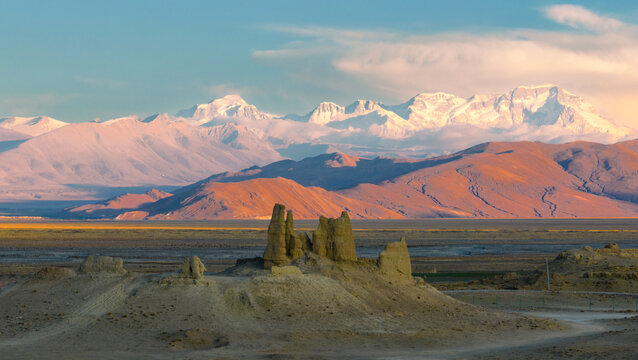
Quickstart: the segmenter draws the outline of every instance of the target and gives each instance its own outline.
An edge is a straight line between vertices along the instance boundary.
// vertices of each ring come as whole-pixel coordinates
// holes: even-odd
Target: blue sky
[[[634,19],[638,19],[638,4],[634,1],[583,1],[565,7],[552,1],[212,1],[0,1],[0,117],[47,115],[70,122],[106,119],[133,114],[144,116],[159,112],[171,112],[230,93],[239,93],[249,102],[266,111],[307,113],[321,100],[345,104],[362,97],[397,104],[420,92],[444,91],[464,96],[485,92],[503,92],[516,86],[554,82],[593,102],[603,114],[631,127],[638,93],[638,64],[638,38]]]

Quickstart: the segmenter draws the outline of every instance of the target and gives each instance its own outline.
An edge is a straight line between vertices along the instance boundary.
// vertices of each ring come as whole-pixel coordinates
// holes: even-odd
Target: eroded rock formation
[[[286,224],[286,254],[289,259],[292,260],[296,259],[302,256],[306,250],[305,243],[301,236],[296,234],[294,230],[294,223],[292,210],[287,211]]]
[[[313,232],[312,251],[318,255],[329,258],[335,261],[356,261],[357,257],[352,229],[349,217],[347,212],[344,210],[339,218],[330,218],[320,217],[318,228]]]
[[[268,230],[268,240],[266,249],[264,253],[264,267],[268,269],[275,265],[277,266],[287,264],[289,260],[286,255],[286,235],[285,212],[285,206],[280,204],[275,204]]]
[[[347,212],[343,211],[340,217],[335,219],[333,218],[328,219],[327,225],[327,229],[323,230],[327,233],[326,254],[327,257],[335,261],[356,261],[357,259],[355,244],[350,220]]]
[[[319,224],[317,228],[313,233],[312,238],[312,251],[318,255],[323,257],[327,257],[327,245],[328,239],[327,241],[328,218],[321,216],[319,219]]]
[[[290,210],[286,213],[284,205],[279,204],[275,204],[268,230],[268,241],[266,249],[264,253],[264,267],[269,269],[273,266],[279,266],[284,265],[295,259],[301,257],[307,249],[305,237],[296,234],[294,230],[294,223],[293,214]]]
[[[394,281],[412,281],[411,262],[407,244],[403,236],[400,241],[394,242],[387,244],[384,250],[379,254],[378,265],[380,274]]]
[[[86,258],[79,268],[78,273],[83,274],[101,274],[105,273],[118,274],[124,274],[128,272],[123,268],[123,262],[122,258],[115,257],[101,256],[95,256],[91,255]]]
[[[193,256],[193,257],[185,259],[183,263],[182,270],[182,276],[187,278],[198,279],[203,278],[206,267],[197,256]]]
[[[354,263],[358,261],[352,228],[348,213],[344,210],[339,218],[332,218],[320,217],[317,229],[312,233],[312,241],[307,233],[295,234],[293,214],[291,210],[286,213],[284,205],[275,204],[270,224],[268,230],[268,242],[264,255],[264,268],[271,269],[273,274],[291,271],[286,265],[296,259],[303,257],[305,253],[311,252],[319,256],[340,263]],[[403,282],[412,281],[411,262],[405,238],[401,238],[400,241],[387,244],[386,248],[379,256],[377,263],[379,273],[393,282]]]

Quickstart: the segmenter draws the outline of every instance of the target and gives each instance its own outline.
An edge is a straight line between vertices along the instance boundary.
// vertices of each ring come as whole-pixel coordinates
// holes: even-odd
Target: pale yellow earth
[[[398,285],[376,274],[376,266],[364,261],[352,264],[337,264],[322,258],[305,257],[293,263],[303,273],[277,276],[250,262],[217,275],[210,275],[198,280],[182,277],[178,274],[117,274],[101,273],[77,274],[71,271],[48,269],[5,289],[0,293],[0,353],[7,359],[87,359],[190,358],[194,359],[289,358],[339,359],[346,358],[396,358],[453,357],[537,340],[566,336],[591,329],[523,315],[488,310],[454,300],[421,281]]]

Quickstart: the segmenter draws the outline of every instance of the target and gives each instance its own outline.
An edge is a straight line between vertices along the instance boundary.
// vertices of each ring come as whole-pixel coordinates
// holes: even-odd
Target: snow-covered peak
[[[166,113],[163,113],[159,114],[155,114],[147,117],[141,120],[140,121],[144,123],[149,123],[166,122],[173,121],[173,118],[171,117]]]
[[[235,149],[249,149],[259,153],[260,151],[273,152],[272,148],[267,143],[258,132],[244,125],[232,123],[226,123],[224,124],[202,128],[207,134],[221,143],[225,144]]]
[[[373,111],[377,111],[381,109],[378,102],[373,101],[369,100],[357,100],[345,108],[345,112],[348,114],[356,114],[356,115],[368,113]]]
[[[551,91],[556,92],[560,92],[567,95],[572,96],[576,96],[566,90],[560,86],[555,84],[541,84],[543,85],[522,86],[518,86],[511,91],[511,93],[534,93],[538,94]]]
[[[227,95],[226,95],[221,98],[215,99],[210,102],[210,104],[216,104],[219,106],[230,106],[239,105],[246,106],[249,104],[238,94],[229,94]]]
[[[135,115],[128,115],[130,116],[126,116],[107,120],[101,122],[100,124],[105,125],[111,125],[126,122],[135,122],[140,121],[139,117]]]
[[[321,125],[323,125],[333,121],[339,121],[344,119],[345,112],[345,108],[332,102],[322,102],[312,111],[307,115],[308,121],[310,123]]]
[[[392,111],[402,118],[411,122],[419,127],[426,128],[437,128],[443,126],[447,123],[449,112],[455,107],[465,102],[465,100],[456,96],[442,92],[435,93],[422,93],[415,96],[405,103],[394,106],[389,106],[385,108]]]
[[[320,125],[325,125],[332,122],[339,122],[349,119],[353,117],[365,115],[376,111],[385,112],[378,102],[367,100],[358,100],[345,107],[331,102],[322,102],[312,111],[306,116],[308,122]]]
[[[359,137],[366,135],[383,139],[406,139],[417,133],[446,131],[452,128],[469,127],[499,134],[512,133],[521,138],[524,134],[543,134],[533,139],[551,141],[556,137],[574,139],[582,135],[589,139],[615,141],[630,134],[629,130],[617,126],[599,116],[591,104],[556,85],[548,84],[536,86],[520,86],[502,94],[479,94],[465,98],[442,92],[418,94],[404,103],[389,106],[371,100],[358,100],[346,107],[330,102],[322,102],[303,118],[309,123],[334,129],[344,136],[349,133]]]
[[[630,134],[630,130],[613,124],[599,115],[590,103],[556,85],[549,84],[536,86],[519,86],[506,93],[498,95],[474,95],[452,110],[448,117],[447,125],[470,125],[487,130],[510,131],[529,134],[536,133],[547,134],[542,136],[538,140],[550,141],[556,138],[576,139],[580,136],[609,138],[610,141],[615,141]]]
[[[32,136],[37,136],[67,125],[68,123],[46,116],[30,117],[15,117],[0,118],[0,127],[13,130],[22,133]]]
[[[176,115],[178,117],[189,118],[197,121],[201,123],[209,122],[210,120],[222,118],[246,118],[255,120],[262,119],[268,119],[273,117],[273,115],[265,112],[261,112],[258,108],[253,105],[249,104],[242,98],[238,95],[227,95],[221,98],[212,100],[210,103],[196,105],[189,109],[179,111]]]

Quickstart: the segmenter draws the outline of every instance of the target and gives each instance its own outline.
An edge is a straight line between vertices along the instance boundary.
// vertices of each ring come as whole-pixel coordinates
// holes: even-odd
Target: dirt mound
[[[65,358],[87,358],[86,343],[91,345],[90,355],[96,358],[111,358],[113,354],[133,358],[173,358],[177,351],[205,351],[201,353],[183,353],[181,357],[214,358],[375,358],[396,356],[396,352],[408,349],[421,352],[452,345],[483,344],[491,337],[524,337],[528,334],[537,335],[562,329],[556,322],[507,313],[496,312],[454,300],[422,282],[398,282],[381,275],[377,259],[358,259],[354,261],[336,261],[308,251],[287,266],[265,270],[258,259],[240,262],[232,273],[208,275],[197,281],[172,274],[132,274],[128,276],[77,277],[54,282],[18,285],[0,298],[0,306],[7,321],[0,321],[0,351],[8,358],[43,358],[50,354],[63,354]],[[388,246],[387,258],[401,257],[406,248],[404,242]]]
[[[230,276],[250,276],[265,275],[270,272],[264,268],[264,261],[262,257],[256,257],[254,258],[245,258],[236,260],[235,266],[226,269],[219,274]]]
[[[224,347],[230,344],[228,337],[215,331],[208,329],[203,329],[199,328],[197,329],[181,330],[172,334],[168,334],[163,337],[163,340],[167,340],[170,346],[176,349],[185,350],[190,349],[195,350],[199,350]]]
[[[47,281],[56,280],[67,278],[71,278],[76,276],[76,272],[72,269],[59,267],[43,267],[34,274],[31,279],[34,280],[43,280]]]
[[[299,268],[295,266],[284,266],[280,267],[276,266],[271,267],[271,272],[272,276],[302,276],[303,274]]]
[[[550,262],[550,271],[558,272],[562,274],[583,274],[587,272],[612,272],[616,273],[629,271],[630,272],[638,271],[638,249],[620,249],[617,244],[612,243],[607,245],[603,248],[595,249],[591,247],[587,246],[582,249],[577,249],[561,252],[554,260]]]
[[[79,268],[78,273],[83,274],[95,275],[98,274],[126,274],[127,272],[123,267],[123,262],[122,258],[103,256],[88,256]]]
[[[638,292],[638,249],[622,249],[616,244],[611,243],[602,248],[595,249],[589,246],[579,249],[564,251],[558,254],[555,259],[549,262],[550,288],[556,290],[606,291],[615,292]],[[542,290],[547,288],[547,274],[544,265],[537,270],[529,274],[523,275],[512,273],[481,280],[479,285],[508,289],[531,289]]]

